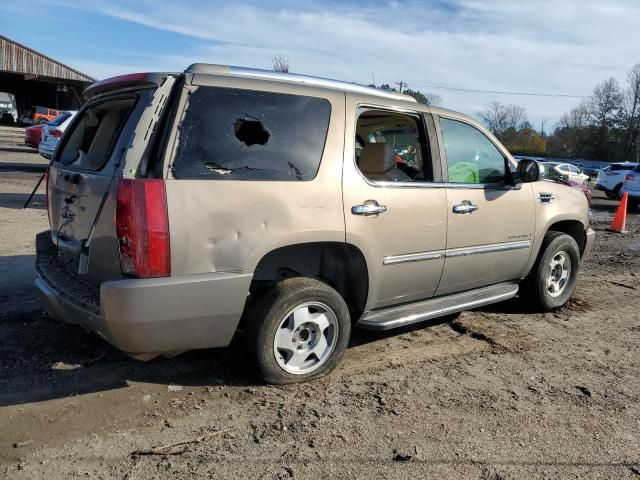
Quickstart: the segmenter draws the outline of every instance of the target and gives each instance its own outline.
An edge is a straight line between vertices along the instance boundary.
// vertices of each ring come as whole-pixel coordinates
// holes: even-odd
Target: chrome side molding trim
[[[444,258],[452,258],[478,254],[502,252],[513,250],[530,248],[531,244],[530,240],[524,241],[508,242],[502,243],[460,248],[446,250],[442,250],[396,255],[384,257],[383,261],[383,265],[390,265],[404,263],[433,260]]]
[[[389,265],[430,260],[440,259],[445,257],[445,253],[444,249],[439,251],[426,252],[411,254],[407,254],[384,257],[383,261],[383,265]]]
[[[451,258],[472,255],[478,254],[502,252],[507,251],[521,249],[528,249],[531,245],[531,241],[525,241],[507,242],[503,243],[484,245],[472,247],[468,247],[446,250],[446,257]]]
[[[503,283],[469,291],[398,306],[391,307],[380,310],[376,310],[365,313],[358,322],[359,327],[375,330],[386,330],[408,325],[422,321],[443,316],[465,310],[503,301],[514,297],[518,291],[518,285],[514,283]]]

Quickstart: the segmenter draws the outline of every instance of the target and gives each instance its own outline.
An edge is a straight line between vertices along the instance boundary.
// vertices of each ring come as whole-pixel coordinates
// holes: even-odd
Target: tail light
[[[50,136],[57,138],[58,138],[62,137],[64,132],[60,130],[54,129],[55,130],[51,130],[48,132]]]
[[[46,167],[48,168],[45,171],[44,177],[45,191],[45,207],[47,211],[48,219],[49,224],[51,229],[51,216],[49,206],[49,179],[50,167]]]
[[[120,261],[122,272],[140,278],[165,277],[170,275],[170,242],[165,184],[163,179],[121,179],[118,184],[116,214],[116,228],[120,251]]]
[[[628,181],[630,182],[634,181],[635,177],[635,176],[629,173],[630,174],[626,174],[624,178],[624,181]]]

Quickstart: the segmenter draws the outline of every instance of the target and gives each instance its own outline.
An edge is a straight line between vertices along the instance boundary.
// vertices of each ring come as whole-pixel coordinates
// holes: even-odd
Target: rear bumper
[[[129,354],[149,358],[162,353],[214,347],[223,347],[229,344],[238,326],[244,307],[253,274],[212,273],[152,279],[129,279],[103,282],[99,290],[99,305],[84,303],[74,297],[72,282],[57,286],[55,276],[49,274],[38,264],[35,283],[48,312],[57,320],[81,325],[99,335],[118,348]],[[87,292],[82,292],[82,298],[87,299]]]
[[[584,259],[590,255],[593,249],[595,241],[595,232],[590,226],[585,232],[585,247],[583,251],[581,259]]]

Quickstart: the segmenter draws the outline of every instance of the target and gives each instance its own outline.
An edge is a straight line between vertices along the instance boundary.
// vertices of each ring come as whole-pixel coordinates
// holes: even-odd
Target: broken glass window
[[[330,103],[325,99],[314,97],[259,91],[201,86],[190,95],[186,113],[180,129],[180,139],[173,165],[174,177],[181,179],[277,180],[282,181],[310,180],[316,176],[324,147],[330,118]]]

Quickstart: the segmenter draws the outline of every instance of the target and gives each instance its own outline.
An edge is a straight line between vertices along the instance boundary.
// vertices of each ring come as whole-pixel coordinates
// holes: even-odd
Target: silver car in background
[[[40,155],[47,159],[51,158],[59,141],[62,137],[66,129],[77,113],[77,111],[64,111],[50,122],[42,127],[42,133],[41,142],[39,146],[39,151]]]

